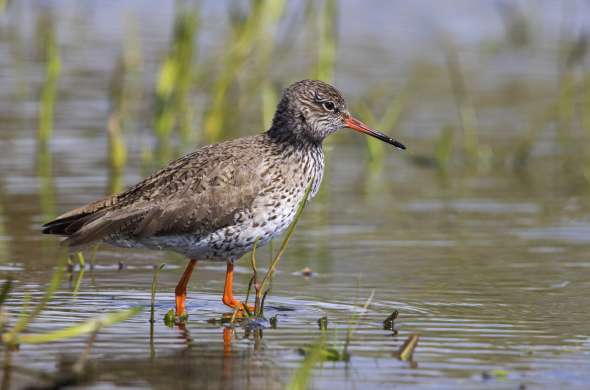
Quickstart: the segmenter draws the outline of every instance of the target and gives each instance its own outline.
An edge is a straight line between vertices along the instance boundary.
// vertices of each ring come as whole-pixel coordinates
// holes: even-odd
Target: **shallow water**
[[[362,137],[338,135],[329,145],[328,170],[320,194],[306,209],[279,269],[267,302],[266,317],[277,316],[278,328],[264,327],[261,335],[238,326],[227,343],[227,328],[214,321],[229,311],[220,303],[225,266],[217,263],[199,263],[189,286],[189,320],[184,328],[168,328],[161,320],[174,303],[173,290],[186,261],[169,253],[123,250],[102,246],[97,253],[95,269],[87,268],[77,293],[73,292],[78,269],[63,284],[45,311],[30,326],[32,332],[55,330],[101,314],[138,305],[148,307],[154,266],[167,263],[160,276],[153,334],[150,338],[149,309],[125,322],[100,331],[92,347],[86,388],[236,388],[283,388],[304,359],[299,351],[320,338],[318,318],[328,316],[328,345],[342,350],[349,327],[353,329],[348,362],[324,362],[313,370],[313,388],[429,388],[444,389],[587,388],[590,380],[590,298],[590,207],[587,187],[567,165],[585,163],[570,150],[558,146],[552,133],[541,135],[529,170],[515,174],[503,153],[522,136],[527,108],[544,106],[557,74],[556,68],[545,63],[557,48],[548,42],[527,55],[509,52],[486,62],[479,50],[488,38],[501,35],[500,24],[486,18],[494,4],[464,10],[459,24],[453,7],[442,6],[435,20],[456,34],[469,72],[479,68],[482,74],[471,86],[478,98],[482,140],[495,147],[499,156],[488,168],[476,171],[460,165],[445,173],[423,163],[431,157],[435,135],[444,124],[457,122],[445,75],[416,92],[419,97],[404,118],[396,136],[410,147],[407,153],[388,150],[382,165],[369,162]],[[34,55],[32,31],[17,21],[36,20],[36,2],[13,3],[0,19],[0,233],[0,278],[15,278],[16,288],[5,308],[12,317],[21,310],[26,293],[39,300],[60,255],[58,239],[40,235],[39,226],[53,215],[105,195],[110,180],[105,125],[109,107],[107,82],[120,53],[124,23],[112,21],[126,11],[138,15],[145,66],[144,84],[151,85],[170,34],[175,8],[169,3],[157,13],[134,2],[102,8],[91,2],[85,7],[57,1],[45,4],[57,19],[64,63],[49,156],[38,151],[35,135],[38,92],[44,69]],[[365,100],[365,91],[385,73],[397,87],[412,57],[436,64],[442,57],[418,49],[433,46],[432,38],[417,32],[411,21],[418,22],[429,5],[418,3],[397,13],[388,5],[394,27],[378,30],[368,24],[341,30],[336,80],[351,101]],[[41,345],[24,345],[12,355],[11,387],[49,383],[45,375],[63,372],[86,348],[87,336]],[[129,186],[145,174],[141,164],[142,148],[153,143],[148,116],[139,119],[138,130],[127,135],[131,154],[122,180]],[[220,47],[210,15],[225,15],[225,8],[206,1],[202,51]],[[382,17],[351,2],[343,2],[339,21],[358,14],[380,26]],[[398,360],[394,354],[411,333],[421,336],[412,362]],[[231,132],[246,134],[260,127],[259,107],[240,108],[241,116],[258,118]],[[244,295],[250,276],[246,257],[236,267],[236,293]],[[558,29],[551,3],[546,1],[537,18],[547,24],[544,35]],[[504,99],[504,88],[514,78],[528,86],[523,98]],[[396,334],[383,328],[383,319],[397,309]],[[358,62],[362,53],[374,53],[377,60],[364,69]],[[402,39],[385,40],[404,32],[417,43],[414,48]],[[260,249],[260,262],[268,261],[269,249]],[[305,266],[313,271],[311,278],[300,275]],[[279,62],[277,74],[293,65]],[[308,76],[300,70],[295,79]],[[142,110],[149,112],[148,98]],[[49,175],[38,167],[49,167]]]

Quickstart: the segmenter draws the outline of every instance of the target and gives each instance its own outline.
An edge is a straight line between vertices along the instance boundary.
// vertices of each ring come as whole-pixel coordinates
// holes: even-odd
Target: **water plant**
[[[363,102],[359,103],[356,109],[359,113],[367,122],[371,126],[385,132],[394,132],[398,126],[406,109],[409,105],[412,92],[416,86],[416,82],[411,78],[401,89],[397,96],[389,100],[385,109],[378,120],[367,104]],[[375,168],[383,162],[386,151],[386,146],[380,141],[371,137],[365,137],[366,139],[369,157],[371,164],[371,168]]]
[[[451,160],[453,148],[454,134],[454,129],[450,126],[444,126],[441,130],[439,135],[435,143],[435,150],[434,155],[436,164],[439,169],[443,172],[447,172],[449,168]]]
[[[222,130],[226,125],[228,103],[226,100],[229,90],[241,68],[246,64],[250,54],[260,42],[268,42],[265,38],[270,28],[281,16],[286,2],[282,0],[261,0],[252,2],[248,15],[241,15],[237,9],[233,11],[231,22],[232,31],[228,39],[219,73],[212,86],[211,92],[211,107],[205,115],[204,128],[207,141],[212,142],[220,139]]]
[[[48,145],[53,133],[55,104],[57,96],[58,82],[61,69],[61,60],[53,20],[48,16],[44,16],[39,23],[40,34],[43,33],[41,43],[44,48],[43,55],[45,59],[45,77],[40,96],[37,138],[37,162],[36,160],[37,173],[40,183],[40,205],[44,218],[48,219],[55,216],[55,195],[53,183],[53,166],[52,155]]]
[[[37,305],[29,309],[27,303],[24,304],[16,321],[10,330],[4,330],[0,336],[0,341],[10,349],[19,344],[37,344],[62,340],[97,331],[105,327],[125,320],[139,313],[142,309],[140,306],[114,312],[84,321],[83,323],[60,329],[44,333],[35,334],[31,333],[27,334],[23,334],[33,320],[41,314],[50,302],[59,288],[64,272],[67,256],[61,256],[61,260],[59,261],[53,274],[49,282],[45,293]],[[2,287],[0,295],[0,308],[9,295],[14,284],[10,279]]]
[[[56,200],[53,173],[53,156],[47,144],[42,141],[40,141],[37,148],[36,163],[37,175],[39,183],[39,193],[40,209],[44,220],[48,220],[55,217],[56,213]]]
[[[30,294],[25,293],[23,304],[15,319],[11,318],[11,311],[5,308],[5,304],[12,293],[15,284],[12,279],[6,279],[0,290],[0,345],[4,350],[2,386],[7,389],[10,385],[12,368],[12,354],[18,350],[18,346],[24,344],[34,345],[62,341],[67,339],[81,336],[86,334],[90,334],[86,347],[73,365],[70,373],[65,376],[59,373],[55,375],[42,374],[44,379],[55,383],[55,387],[59,387],[58,384],[73,384],[79,381],[86,371],[86,362],[88,358],[97,333],[104,328],[126,320],[140,313],[143,308],[139,306],[115,311],[91,318],[77,324],[43,333],[35,333],[27,332],[29,326],[45,309],[49,305],[60,286],[68,256],[62,255],[48,284],[45,293],[37,304],[32,307]],[[36,374],[33,369],[27,374]],[[83,257],[79,257],[79,261],[83,261]]]
[[[306,352],[304,359],[298,368],[297,368],[292,376],[290,381],[286,387],[289,390],[304,390],[309,388],[309,384],[313,373],[313,369],[320,363],[325,360],[325,348],[327,335],[324,333],[314,341],[311,346]]]
[[[78,260],[78,275],[74,284],[72,291],[74,298],[76,297],[79,291],[85,272],[85,267],[86,263],[84,255],[82,252],[78,252],[77,251],[76,256]]]
[[[335,69],[337,49],[337,43],[336,39],[337,33],[338,8],[336,0],[327,0],[322,3],[323,7],[318,14],[318,20],[316,25],[318,29],[316,39],[312,42],[317,42],[317,57],[313,77],[330,83],[333,81]]]
[[[247,297],[249,296],[251,286],[254,286],[255,290],[255,298],[254,313],[248,313],[257,318],[261,318],[263,315],[265,299],[270,290],[270,284],[279,262],[283,255],[294,232],[308,199],[311,189],[311,184],[306,190],[303,199],[300,203],[296,211],[293,222],[290,225],[277,252],[270,262],[270,265],[261,282],[259,284],[257,278],[256,255],[256,241],[253,248],[251,258],[251,265],[253,272],[253,276],[250,282]],[[247,305],[247,298],[246,300],[246,307]]]
[[[49,24],[46,32],[44,46],[45,44],[45,56],[46,60],[45,73],[45,80],[42,88],[39,112],[38,135],[38,139],[42,144],[46,144],[52,136],[53,130],[55,104],[57,94],[59,77],[61,69],[61,60],[56,35],[54,29],[53,24]]]
[[[193,129],[194,111],[193,102],[189,99],[195,72],[194,68],[195,38],[198,26],[198,16],[196,11],[181,7],[176,14],[171,48],[160,68],[156,84],[156,106],[154,120],[154,129],[158,142],[158,151],[157,155],[159,166],[171,158],[170,137],[174,129],[178,127],[183,143],[187,143],[194,134]]]
[[[157,290],[158,280],[160,271],[167,265],[164,263],[154,268],[154,272],[153,277],[151,288],[150,314],[150,324],[152,324],[155,322],[155,301]],[[152,326],[151,330],[153,333],[153,325]]]
[[[127,146],[125,140],[125,134],[130,126],[133,114],[137,111],[136,106],[140,99],[139,73],[141,66],[141,54],[139,40],[136,32],[137,28],[134,19],[128,18],[128,26],[124,44],[123,53],[112,75],[110,90],[111,111],[107,122],[108,154],[110,172],[109,179],[109,193],[115,193],[121,191],[123,187],[122,175],[127,161]]]
[[[452,41],[448,37],[442,41],[451,89],[452,93],[457,109],[462,131],[462,135],[463,151],[466,162],[473,167],[477,167],[480,161],[480,153],[479,124],[472,98],[466,85],[465,78],[460,62],[459,55]]]
[[[341,351],[330,345],[327,340],[328,336],[328,321],[327,316],[321,317],[318,321],[319,328],[321,333],[319,337],[308,346],[304,348],[299,348],[299,352],[305,357],[292,376],[287,388],[290,389],[307,389],[312,377],[314,368],[323,362],[327,361],[340,362],[349,362],[351,356],[348,349],[351,342],[353,333],[358,327],[364,315],[374,296],[374,290],[370,295],[362,307],[360,313],[351,316],[344,343]],[[415,348],[416,342],[412,345],[411,352]]]

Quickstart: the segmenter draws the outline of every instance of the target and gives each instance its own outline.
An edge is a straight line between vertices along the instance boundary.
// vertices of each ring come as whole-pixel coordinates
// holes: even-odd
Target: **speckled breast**
[[[255,241],[257,246],[262,246],[285,231],[292,221],[309,185],[311,184],[310,199],[318,193],[323,174],[323,153],[320,146],[312,150],[295,150],[288,155],[288,160],[282,160],[279,164],[269,161],[263,169],[265,180],[268,184],[254,200],[250,208],[237,210],[233,217],[233,223],[204,235],[194,235],[190,234],[149,237],[138,240],[127,240],[120,238],[108,241],[112,244],[124,247],[140,247],[154,249],[171,250],[199,260],[234,261],[253,249]],[[281,151],[284,157],[285,152]]]

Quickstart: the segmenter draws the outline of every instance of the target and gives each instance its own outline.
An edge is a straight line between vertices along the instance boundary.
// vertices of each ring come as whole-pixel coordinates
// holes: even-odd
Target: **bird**
[[[245,305],[233,296],[233,279],[234,263],[255,246],[260,247],[280,235],[291,223],[304,197],[313,198],[319,190],[324,170],[323,140],[344,127],[376,138],[401,149],[407,149],[402,143],[379,131],[371,128],[350,114],[342,94],[330,84],[317,80],[301,80],[284,89],[274,115],[271,126],[267,131],[202,147],[177,159],[125,191],[93,202],[65,213],[42,226],[42,233],[64,236],[63,244],[73,251],[95,243],[103,242],[119,247],[174,251],[186,256],[189,261],[175,289],[175,313],[177,317],[186,315],[187,286],[197,262],[202,260],[227,262],[222,303],[241,312]]]

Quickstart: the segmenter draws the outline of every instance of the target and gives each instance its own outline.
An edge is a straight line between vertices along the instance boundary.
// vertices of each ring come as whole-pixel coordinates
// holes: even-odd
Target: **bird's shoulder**
[[[139,202],[156,202],[162,199],[168,199],[176,197],[187,198],[187,192],[193,196],[205,195],[210,191],[216,191],[221,188],[239,186],[247,190],[246,182],[256,181],[256,176],[262,163],[261,154],[264,154],[264,148],[259,145],[258,136],[252,136],[203,147],[172,162],[167,166],[156,172],[121,194],[116,195],[113,203],[122,206]]]

